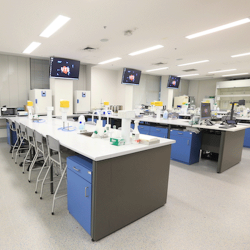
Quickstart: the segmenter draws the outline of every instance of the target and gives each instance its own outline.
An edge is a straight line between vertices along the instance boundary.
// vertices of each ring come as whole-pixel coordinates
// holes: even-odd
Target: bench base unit
[[[98,240],[118,230],[157,209],[166,203],[167,197],[171,145],[164,146],[100,161],[93,161],[87,168],[86,159],[79,157],[79,161],[77,166],[74,159],[68,158],[68,174],[67,178],[68,188],[68,205],[69,211],[85,229],[91,236],[94,241]],[[78,171],[81,167],[86,169]],[[91,180],[85,178],[92,176]],[[91,207],[89,202],[91,198]]]

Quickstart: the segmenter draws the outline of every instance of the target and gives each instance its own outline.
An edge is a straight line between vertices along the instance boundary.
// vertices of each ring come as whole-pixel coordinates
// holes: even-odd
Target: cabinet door
[[[68,205],[68,209],[70,213],[80,224],[91,236],[91,200],[92,188],[91,184],[81,177],[70,170],[68,168],[67,175],[67,191]]]
[[[247,128],[245,131],[244,142],[243,146],[246,147],[250,147],[250,128]]]
[[[170,139],[172,139],[176,140],[176,143],[172,144],[171,147],[171,159],[183,162],[189,164],[190,152],[191,138],[187,138],[182,136],[174,136],[170,134]]]

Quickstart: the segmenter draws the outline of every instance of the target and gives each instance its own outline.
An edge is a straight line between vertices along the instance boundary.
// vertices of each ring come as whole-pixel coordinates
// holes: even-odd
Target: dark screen
[[[125,68],[123,70],[122,83],[125,84],[133,84],[138,85],[140,81],[141,71],[133,69]]]
[[[79,77],[79,75],[80,61],[72,60],[71,59],[59,58],[51,57],[50,60],[50,77],[61,78],[74,79],[78,79]]]
[[[201,103],[201,108],[200,112],[201,114],[201,119],[207,119],[211,118],[211,112],[210,103]]]
[[[180,81],[180,77],[175,76],[171,76],[170,74],[168,81],[167,89],[168,88],[174,88],[178,89],[179,87]]]

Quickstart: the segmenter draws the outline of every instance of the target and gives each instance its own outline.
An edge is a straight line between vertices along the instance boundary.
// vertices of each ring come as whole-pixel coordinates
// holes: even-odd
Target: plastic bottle
[[[78,127],[80,132],[83,132],[85,129],[85,119],[84,115],[80,115],[78,119]]]
[[[139,133],[140,135],[138,128],[139,122],[140,121],[136,120],[134,122],[134,129],[132,133],[132,143],[137,144],[139,143]]]
[[[168,119],[168,111],[166,109],[163,114],[163,119]]]

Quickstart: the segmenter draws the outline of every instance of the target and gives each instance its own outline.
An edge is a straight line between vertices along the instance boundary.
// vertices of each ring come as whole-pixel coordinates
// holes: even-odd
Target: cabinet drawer
[[[89,182],[92,183],[92,160],[89,159],[83,156],[71,156],[67,158],[67,165],[68,169],[69,169],[83,178]]]
[[[191,138],[192,136],[192,132],[187,131],[175,130],[171,130],[170,133],[170,135],[176,136],[183,137]]]
[[[148,134],[150,129],[150,126],[140,125],[139,124],[138,129],[141,134]]]
[[[150,129],[150,133],[149,133],[150,135],[164,138],[167,138],[168,133],[168,129],[163,127],[157,127],[151,126]]]

